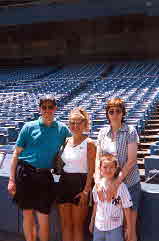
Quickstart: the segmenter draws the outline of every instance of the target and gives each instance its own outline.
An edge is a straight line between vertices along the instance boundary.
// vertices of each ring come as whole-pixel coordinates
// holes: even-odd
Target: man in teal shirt
[[[14,199],[19,207],[23,209],[23,225],[25,237],[27,241],[36,241],[36,230],[34,216],[34,212],[36,213],[39,225],[39,237],[41,241],[49,241],[49,215],[53,201],[55,197],[54,188],[54,181],[50,170],[53,166],[53,161],[60,147],[66,138],[71,135],[69,129],[63,124],[55,120],[54,119],[54,114],[57,108],[56,101],[53,95],[46,95],[40,98],[39,107],[41,117],[37,120],[26,123],[21,130],[16,143],[16,147],[11,160],[11,172],[8,185],[8,190],[14,197]]]

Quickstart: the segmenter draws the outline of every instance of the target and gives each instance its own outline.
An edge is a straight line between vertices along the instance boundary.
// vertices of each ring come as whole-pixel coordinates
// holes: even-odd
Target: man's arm
[[[15,194],[16,190],[15,179],[15,175],[16,167],[18,162],[18,158],[20,154],[23,150],[23,148],[21,147],[16,147],[13,153],[11,161],[10,177],[9,179],[8,188],[9,194],[10,192],[13,196]]]
[[[10,176],[10,180],[11,178],[14,182],[15,180],[15,172],[18,160],[18,158],[20,154],[23,150],[23,148],[21,147],[16,147],[13,153],[11,161],[11,165]]]

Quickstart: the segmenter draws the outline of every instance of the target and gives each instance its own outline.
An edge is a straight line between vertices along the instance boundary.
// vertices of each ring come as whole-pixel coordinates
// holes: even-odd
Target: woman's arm
[[[79,205],[81,206],[83,206],[87,205],[88,195],[92,187],[92,183],[93,177],[95,166],[96,149],[96,146],[94,142],[90,139],[89,138],[89,142],[87,144],[87,161],[88,169],[88,173],[85,186],[82,192],[81,192],[74,197],[76,198],[80,197],[80,201]]]
[[[94,227],[95,219],[96,215],[97,203],[94,203],[93,210],[90,223],[89,226],[89,230],[92,234]]]
[[[132,143],[128,144],[128,159],[121,171],[118,178],[116,179],[116,183],[119,184],[125,179],[133,167],[137,162],[137,143]]]
[[[89,141],[87,145],[87,157],[88,173],[86,183],[83,191],[84,193],[88,193],[91,189],[92,187],[93,173],[94,175],[95,166],[96,150],[96,146],[94,142],[93,142],[90,138]]]
[[[109,203],[112,199],[112,198],[116,196],[117,190],[119,186],[125,178],[129,173],[133,167],[137,162],[137,143],[132,143],[128,144],[128,159],[124,166],[119,174],[119,175],[115,180],[108,188],[106,193],[107,193],[106,199]]]
[[[125,236],[127,238],[126,241],[131,241],[133,236],[132,233],[131,229],[132,231],[132,213],[131,208],[124,208],[123,211],[124,209],[124,214],[126,221],[126,228],[125,233],[126,231]]]
[[[100,163],[101,149],[100,145],[98,143],[97,148],[96,154],[95,165],[95,172],[94,177],[95,183],[98,183],[101,177],[100,172]]]

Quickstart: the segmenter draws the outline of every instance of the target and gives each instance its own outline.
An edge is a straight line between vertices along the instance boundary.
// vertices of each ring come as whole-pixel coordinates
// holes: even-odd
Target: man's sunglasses
[[[42,110],[48,110],[46,109],[50,110],[53,110],[55,106],[53,105],[45,105],[47,106],[43,105],[41,106]]]

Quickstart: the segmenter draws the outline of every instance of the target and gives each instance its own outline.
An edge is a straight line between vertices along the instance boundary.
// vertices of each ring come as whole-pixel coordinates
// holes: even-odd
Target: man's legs
[[[50,232],[49,217],[49,215],[47,214],[42,213],[38,212],[36,212],[37,218],[38,218],[39,230],[38,236],[39,236],[40,241],[47,241],[49,240]]]
[[[23,228],[26,241],[36,241],[37,234],[36,230],[36,226],[34,217],[33,210],[23,210]]]
[[[23,210],[23,228],[26,241],[36,241],[37,235],[35,220],[34,211],[32,210]],[[40,241],[48,241],[49,239],[49,215],[38,212],[36,212],[36,213],[38,220],[39,227],[38,232],[38,234]]]

